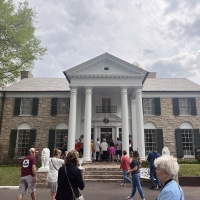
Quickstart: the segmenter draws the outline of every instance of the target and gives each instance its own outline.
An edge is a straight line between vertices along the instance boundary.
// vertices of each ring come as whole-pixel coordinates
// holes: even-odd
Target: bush
[[[200,164],[200,161],[199,161],[195,159],[185,159],[181,160],[183,159],[178,159],[178,163],[181,164]]]

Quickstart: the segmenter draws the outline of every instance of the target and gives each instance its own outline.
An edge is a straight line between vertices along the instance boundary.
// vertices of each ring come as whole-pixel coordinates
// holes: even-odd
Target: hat
[[[37,152],[39,151],[34,148],[30,148],[29,151],[32,152],[39,153]]]

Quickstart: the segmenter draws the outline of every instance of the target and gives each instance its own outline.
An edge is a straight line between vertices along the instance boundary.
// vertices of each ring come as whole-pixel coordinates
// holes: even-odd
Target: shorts
[[[122,150],[116,150],[116,155],[120,155],[121,157],[122,153]]]
[[[57,189],[58,186],[57,181],[55,182],[48,182],[48,186],[50,189],[50,193],[56,193]]]
[[[19,189],[19,194],[23,194],[22,195],[26,193],[26,192],[28,188],[28,192],[29,194],[35,192],[36,188],[36,183],[34,181],[33,177],[30,175],[26,176],[20,178]]]

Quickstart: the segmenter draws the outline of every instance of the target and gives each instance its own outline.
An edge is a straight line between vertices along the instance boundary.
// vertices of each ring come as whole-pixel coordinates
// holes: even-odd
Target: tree
[[[35,24],[37,23],[36,18],[37,13],[31,8],[29,8],[28,2],[19,3],[18,8],[13,2],[13,0],[0,0],[0,87],[1,87],[16,81],[20,76],[20,71],[24,71],[33,68],[34,62],[35,61],[42,58],[46,53],[47,49],[40,46],[41,41],[40,38],[36,37],[35,34],[36,29]]]

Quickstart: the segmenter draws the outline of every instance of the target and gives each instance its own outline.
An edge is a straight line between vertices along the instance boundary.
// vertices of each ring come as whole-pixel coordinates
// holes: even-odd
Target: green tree
[[[46,54],[47,48],[40,47],[41,39],[35,36],[35,32],[37,28],[35,26],[37,22],[36,17],[37,13],[31,8],[29,6],[28,2],[19,3],[16,7],[12,0],[0,0],[0,87],[1,87],[16,81],[20,75],[20,71],[24,71],[34,67],[34,61],[41,59]]]

